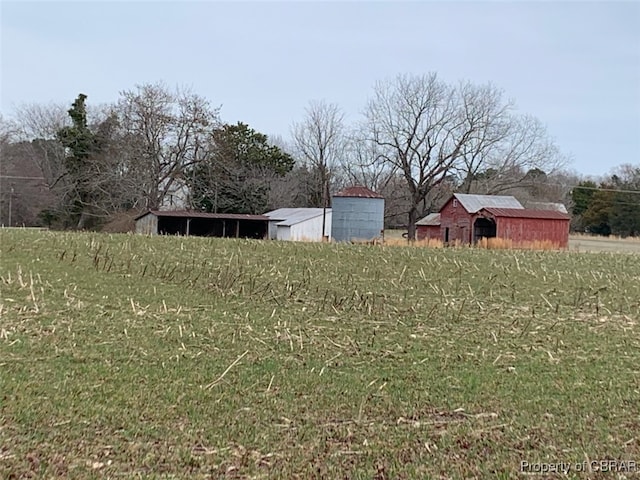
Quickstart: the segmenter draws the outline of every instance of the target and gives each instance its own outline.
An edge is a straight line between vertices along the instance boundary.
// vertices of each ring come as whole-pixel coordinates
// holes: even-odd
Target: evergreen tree
[[[209,157],[195,166],[188,176],[194,204],[197,208],[210,212],[223,213],[243,213],[256,214],[263,213],[268,205],[271,180],[283,176],[293,168],[294,162],[293,158],[276,146],[269,144],[267,136],[252,129],[246,124],[240,122],[235,125],[224,125],[213,132]]]
[[[77,228],[84,228],[87,220],[87,209],[91,202],[92,191],[90,186],[91,178],[91,156],[98,151],[98,145],[95,136],[88,127],[85,101],[87,97],[84,93],[79,95],[68,111],[72,124],[59,130],[57,134],[58,139],[67,152],[64,164],[71,188],[69,194],[70,209],[68,214],[77,219]]]

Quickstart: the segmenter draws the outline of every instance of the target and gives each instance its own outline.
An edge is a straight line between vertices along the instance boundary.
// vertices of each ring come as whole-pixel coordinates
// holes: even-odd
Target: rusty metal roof
[[[554,210],[521,209],[509,208],[492,208],[490,207],[482,209],[483,212],[486,212],[496,217],[522,218],[537,219],[571,220],[568,214]]]
[[[416,226],[440,226],[441,224],[441,217],[440,213],[431,213],[426,216],[417,222],[416,221]]]
[[[149,214],[152,214],[158,217],[196,218],[222,219],[231,220],[245,220],[268,221],[269,217],[262,215],[240,214],[220,214],[197,211],[179,210],[169,210],[165,211],[153,210],[149,210],[135,218],[135,221]]]
[[[377,193],[363,186],[352,186],[345,189],[333,195],[335,197],[348,197],[371,198],[385,198]]]
[[[462,205],[468,213],[472,214],[477,212],[484,208],[491,207],[510,209],[522,209],[524,208],[516,198],[512,196],[488,195],[462,194],[457,193],[453,195]]]

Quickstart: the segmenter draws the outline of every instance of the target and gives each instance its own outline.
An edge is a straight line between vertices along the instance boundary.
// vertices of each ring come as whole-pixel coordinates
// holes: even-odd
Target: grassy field
[[[569,238],[569,246],[568,250],[574,252],[598,252],[635,253],[640,254],[640,237],[635,237],[623,238],[611,236],[612,237],[606,237],[582,234],[571,234]],[[389,243],[398,244],[406,241],[402,236],[407,230],[395,229],[385,230],[385,238]]]
[[[91,234],[6,230],[0,232],[0,478],[326,478],[371,479],[420,478],[521,478],[521,464],[568,464],[570,478],[596,478],[602,461],[635,462],[604,465],[611,471],[602,478],[637,478],[640,462],[640,256],[631,254],[440,249]]]
[[[602,237],[583,235],[572,235],[570,238],[569,250],[579,252],[608,252],[631,253],[640,254],[640,238],[636,237],[630,238]]]

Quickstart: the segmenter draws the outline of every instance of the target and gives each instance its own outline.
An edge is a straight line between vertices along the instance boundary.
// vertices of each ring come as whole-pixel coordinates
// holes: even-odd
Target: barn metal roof
[[[529,209],[540,210],[551,210],[560,212],[565,213],[569,213],[565,205],[561,203],[545,202],[538,202],[532,201],[530,202],[525,202],[525,208]]]
[[[278,222],[277,225],[282,226],[291,226],[323,215],[323,208],[282,208],[263,214],[268,217],[269,217],[270,221]],[[328,207],[325,212],[328,214],[332,211]]]
[[[345,189],[333,195],[335,197],[348,197],[371,198],[385,198],[377,193],[363,186],[352,186]]]
[[[510,209],[522,209],[524,208],[516,198],[512,196],[488,195],[462,194],[457,193],[453,195],[462,205],[468,213],[472,214],[477,212],[484,208],[491,207]]]
[[[520,209],[510,208],[490,208],[492,207],[482,209],[483,212],[486,212],[496,217],[522,218],[537,219],[570,220],[570,216],[565,213],[553,210]]]
[[[441,217],[440,213],[431,213],[426,216],[417,222],[416,221],[416,226],[440,226],[441,224]]]
[[[158,217],[198,218],[222,219],[231,220],[247,220],[268,221],[270,218],[263,215],[241,214],[224,214],[210,213],[198,211],[178,210],[169,210],[165,211],[153,210],[149,210],[134,219],[137,220],[149,214],[152,214]]]

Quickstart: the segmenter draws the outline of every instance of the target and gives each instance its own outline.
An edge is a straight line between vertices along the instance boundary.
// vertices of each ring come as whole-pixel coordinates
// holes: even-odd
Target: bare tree
[[[126,169],[137,179],[138,191],[136,206],[155,209],[167,203],[172,195],[185,195],[185,172],[207,156],[207,145],[212,128],[218,124],[219,109],[211,107],[207,100],[187,90],[178,89],[173,91],[162,84],[143,84],[132,90],[122,92],[118,107],[118,113],[120,124],[125,134],[124,140],[127,147],[127,156]],[[181,202],[188,202],[188,199],[182,198]]]
[[[382,160],[382,150],[378,144],[370,138],[365,128],[360,124],[347,135],[345,153],[340,162],[340,170],[345,183],[364,186],[378,193],[385,189],[395,176],[398,170],[396,166]]]
[[[339,107],[335,104],[324,101],[311,101],[305,111],[306,115],[302,121],[294,123],[292,127],[293,141],[299,157],[311,170],[317,172],[317,190],[320,194],[319,202],[316,206],[328,207],[330,200],[330,191],[332,176],[339,163],[340,159],[344,153],[345,142],[344,131],[344,116]]]
[[[407,213],[411,207],[412,202],[410,193],[406,187],[406,180],[403,173],[396,164],[385,161],[383,153],[385,149],[372,140],[363,126],[359,126],[350,133],[345,154],[340,171],[346,182],[365,186],[383,195],[385,199],[385,225],[394,227],[405,226]],[[442,203],[443,198],[448,196],[452,191],[454,180],[452,176],[447,176],[426,195],[419,207],[419,211],[424,212],[431,211]]]
[[[408,238],[414,241],[416,229],[415,224],[420,213],[420,206],[433,188],[441,182],[459,159],[469,139],[483,130],[490,119],[483,115],[482,109],[477,108],[455,89],[438,80],[436,74],[418,76],[402,75],[392,80],[379,82],[375,85],[373,97],[367,105],[366,116],[370,137],[380,149],[379,159],[397,169],[405,179],[411,201],[408,213]]]
[[[70,120],[67,113],[68,107],[64,104],[48,103],[50,104],[23,104],[16,108],[13,115],[20,128],[21,134],[25,139],[32,139],[36,138],[49,139],[53,139],[61,128],[70,124]]]
[[[303,208],[311,206],[317,198],[314,181],[315,178],[312,172],[304,165],[296,166],[283,177],[276,177],[271,180],[269,194],[268,205],[268,209],[272,210],[280,208]]]
[[[470,114],[475,117],[485,119],[482,127],[468,136],[460,152],[459,161],[454,164],[454,170],[460,178],[460,190],[465,193],[471,193],[472,185],[479,172],[486,168],[487,163],[492,159],[494,154],[499,151],[503,141],[508,138],[511,133],[512,127],[510,119],[510,112],[513,107],[512,102],[505,102],[502,98],[502,92],[492,85],[475,86],[467,82],[459,84],[459,93],[466,115]]]
[[[500,119],[497,132],[490,143],[478,144],[471,144],[462,157],[463,161],[458,171],[463,180],[461,189],[467,193],[497,194],[504,193],[516,188],[533,188],[540,179],[534,172],[544,172],[546,176],[557,173],[567,166],[568,161],[549,137],[545,126],[536,118],[526,115],[509,114]]]
[[[45,208],[55,205],[56,199],[51,194],[46,183],[41,169],[42,159],[37,145],[25,139],[23,128],[20,123],[12,119],[5,119],[0,114],[0,223],[10,225],[36,225],[39,221],[38,214]]]
[[[294,145],[283,138],[282,135],[276,134],[268,134],[267,136],[269,144],[278,148],[283,152],[293,156],[294,150],[296,149]]]
[[[513,104],[503,99],[502,92],[491,85],[479,86],[464,82],[455,87],[438,80],[437,74],[416,76],[404,75],[376,84],[366,111],[369,137],[380,149],[379,160],[398,170],[405,179],[411,201],[408,213],[408,237],[415,240],[415,222],[434,197],[432,190],[446,180],[449,184],[454,176],[459,176],[464,190],[469,190],[482,173],[490,172],[495,183],[487,193],[497,193],[508,184],[501,181],[507,178],[521,182],[526,175],[545,165],[559,165],[557,148],[548,138],[540,123],[530,117],[517,116],[512,113]],[[524,172],[520,177],[514,176],[515,172]]]
[[[18,136],[19,130],[18,125],[14,121],[7,119],[0,113],[0,147],[8,144],[16,140]]]
[[[25,142],[25,154],[29,155],[39,166],[45,183],[53,190],[64,174],[64,152],[56,138],[57,132],[64,127],[69,125],[70,121],[67,111],[68,107],[62,104],[26,104],[22,105],[15,110],[14,115],[19,131],[19,140]]]

